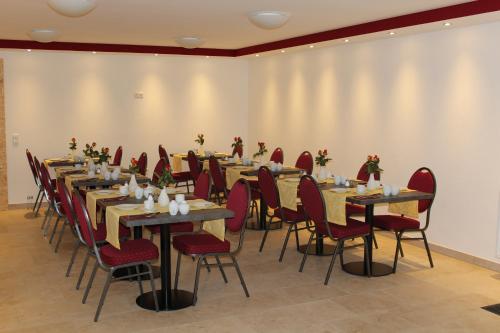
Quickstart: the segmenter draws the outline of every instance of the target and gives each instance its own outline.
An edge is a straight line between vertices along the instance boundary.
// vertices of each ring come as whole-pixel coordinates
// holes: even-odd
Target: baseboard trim
[[[25,209],[32,209],[34,203],[20,203],[18,204],[9,204],[8,206],[8,210]],[[43,202],[41,207],[47,207],[47,203]]]

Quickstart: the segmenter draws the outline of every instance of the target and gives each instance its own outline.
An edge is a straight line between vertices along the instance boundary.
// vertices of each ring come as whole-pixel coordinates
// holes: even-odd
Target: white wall
[[[78,153],[86,142],[96,141],[99,146],[105,145],[110,147],[113,153],[118,145],[123,145],[125,153],[121,164],[127,166],[132,155],[137,157],[143,150],[148,153],[150,171],[158,159],[157,145],[162,143],[169,153],[196,147],[194,141],[197,133],[204,133],[206,137],[206,150],[230,151],[233,137],[237,135],[247,138],[248,87],[248,62],[243,59],[140,55],[93,54],[89,53],[1,51],[0,58],[4,59],[5,78],[7,149],[9,193],[9,204],[26,202],[27,195],[32,195],[35,191],[25,155],[26,146],[40,158],[63,155],[68,153],[68,140],[74,136],[80,144]],[[11,144],[11,133],[20,133],[20,144],[16,147]],[[142,100],[134,99],[135,91],[141,91],[145,94]]]
[[[500,125],[500,44],[495,42],[500,34],[500,22],[470,27],[326,48],[310,49],[300,52],[252,59],[249,66],[250,84],[249,133],[251,142],[265,141],[270,149],[280,145],[284,149],[286,162],[293,163],[300,152],[307,149],[314,153],[320,148],[328,148],[334,160],[329,166],[335,172],[353,177],[368,153],[381,154],[384,181],[405,185],[412,172],[420,166],[430,166],[437,176],[438,188],[428,235],[432,242],[460,251],[498,262],[496,247],[500,177],[499,131]]]

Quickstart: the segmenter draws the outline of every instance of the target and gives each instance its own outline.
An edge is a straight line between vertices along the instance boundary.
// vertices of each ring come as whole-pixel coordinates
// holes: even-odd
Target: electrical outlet
[[[29,201],[33,200],[33,195],[28,195],[27,198],[28,202]]]
[[[134,97],[136,99],[143,99],[144,97],[144,93],[140,91],[139,92],[135,92]]]

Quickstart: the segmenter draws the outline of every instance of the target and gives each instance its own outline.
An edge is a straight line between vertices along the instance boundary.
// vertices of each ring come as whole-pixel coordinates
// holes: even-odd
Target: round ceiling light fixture
[[[192,49],[196,48],[200,46],[204,43],[204,40],[198,37],[194,36],[182,36],[184,37],[180,37],[176,38],[176,42],[181,46],[188,49]]]
[[[255,25],[261,28],[266,29],[275,29],[280,27],[284,25],[288,21],[290,17],[290,13],[286,12],[278,11],[254,11],[247,14],[250,21]]]
[[[93,10],[97,5],[97,0],[48,0],[48,4],[53,10],[62,15],[72,17],[78,17],[83,16],[87,14]]]
[[[56,30],[52,29],[32,29],[28,34],[31,39],[38,42],[43,43],[49,43],[54,41],[59,37],[59,33]]]

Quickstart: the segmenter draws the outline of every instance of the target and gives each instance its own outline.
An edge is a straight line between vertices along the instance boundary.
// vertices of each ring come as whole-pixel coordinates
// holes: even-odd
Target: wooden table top
[[[126,181],[128,182],[131,177],[121,177],[115,180],[112,179],[107,180],[100,178],[80,179],[76,179],[72,181],[72,187],[81,187],[104,186],[110,186],[118,184],[121,184]],[[136,180],[138,184],[147,183],[151,181],[150,178],[140,175],[141,176],[136,175]]]
[[[222,159],[227,157],[231,157],[231,155],[226,153],[214,153],[213,157],[214,156],[218,159]],[[210,157],[211,156],[203,155],[204,156],[196,154],[197,158],[201,161],[208,160]],[[174,153],[169,155],[172,157],[175,155],[182,155],[182,159],[183,161],[187,161],[187,154],[184,154]]]
[[[145,198],[137,199],[135,197],[125,196],[119,196],[121,197],[108,198],[98,199],[96,202],[97,206],[105,210],[107,207],[111,206],[115,206],[121,204],[143,204],[146,199]],[[185,195],[185,200],[193,200],[198,198],[193,195]],[[175,198],[175,194],[168,194],[170,200],[174,200]]]
[[[409,201],[420,200],[428,200],[434,198],[434,194],[417,191],[401,191],[398,195],[394,196],[385,196],[382,194],[366,195],[350,196],[346,198],[346,201],[354,204],[363,205],[370,205],[382,203],[393,203]]]

